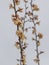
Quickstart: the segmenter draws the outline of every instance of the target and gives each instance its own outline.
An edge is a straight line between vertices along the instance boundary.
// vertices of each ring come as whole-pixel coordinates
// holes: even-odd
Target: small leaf
[[[29,2],[27,1],[29,0],[24,0],[25,3]]]

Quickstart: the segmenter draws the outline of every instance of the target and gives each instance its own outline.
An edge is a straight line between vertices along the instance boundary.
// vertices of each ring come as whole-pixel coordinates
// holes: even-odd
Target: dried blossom
[[[23,39],[27,39],[26,38],[22,31],[18,30],[17,29],[16,33],[19,38],[20,36],[20,39],[25,40]]]
[[[18,11],[19,12],[23,12],[23,8],[19,8]]]
[[[33,11],[39,11],[39,9],[37,5],[33,4],[32,7]]]
[[[20,4],[20,0],[15,0],[13,1],[17,4],[15,5],[18,5]]]
[[[35,23],[38,25],[40,25],[40,21],[39,21]]]
[[[14,7],[13,4],[10,4],[9,7],[11,9],[15,8]]]
[[[34,19],[37,20],[38,20],[38,15],[34,15]]]
[[[36,33],[36,29],[34,28],[32,32],[32,34],[35,34]]]
[[[24,54],[22,59],[23,61],[22,60],[23,64],[23,65],[26,64],[26,57],[25,59],[26,56]]]
[[[38,58],[34,59],[35,62],[37,63],[41,60]]]
[[[43,34],[42,33],[38,33],[39,40],[40,39],[42,39],[43,38]]]
[[[40,41],[37,41],[37,46],[40,46]]]
[[[44,52],[45,51],[40,51],[39,55],[40,54],[43,54]]]
[[[17,25],[21,27],[23,27],[23,23],[20,18],[17,17],[17,18],[13,16],[12,19],[15,25]]]
[[[18,50],[20,47],[19,42],[15,42],[17,43],[15,45]]]
[[[25,3],[29,2],[27,1],[29,0],[24,0]]]
[[[28,16],[32,16],[34,14],[29,11],[30,12],[26,13]]]

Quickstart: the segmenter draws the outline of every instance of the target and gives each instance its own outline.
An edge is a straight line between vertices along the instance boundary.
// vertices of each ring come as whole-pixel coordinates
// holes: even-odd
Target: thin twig
[[[36,45],[37,57],[39,60],[39,54],[38,49],[39,51],[37,43],[37,33],[35,32],[36,41]],[[33,22],[34,26],[35,30],[36,29],[36,25],[35,22]],[[31,4],[30,2],[31,6],[32,8],[32,2],[34,1],[31,0]],[[33,9],[31,8],[32,13],[33,13]],[[40,65],[39,61],[38,60],[38,65]]]
[[[21,40],[19,36],[19,43],[20,47],[21,59],[22,60],[23,56],[23,52],[21,51],[23,51],[21,43]],[[13,0],[14,8],[15,16],[17,14],[16,7],[14,0]],[[19,26],[17,24],[17,30],[19,30]],[[21,64],[22,61],[20,61],[20,65],[22,65],[22,62]]]

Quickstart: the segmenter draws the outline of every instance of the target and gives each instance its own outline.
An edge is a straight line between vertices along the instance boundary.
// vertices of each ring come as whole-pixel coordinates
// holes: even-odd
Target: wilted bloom
[[[43,34],[42,33],[38,33],[38,35],[39,39],[43,38]]]
[[[20,39],[24,40],[26,38],[22,31],[18,30],[17,29],[16,33],[19,38],[20,36]]]
[[[39,11],[39,9],[37,5],[33,4],[32,7],[33,11]]]

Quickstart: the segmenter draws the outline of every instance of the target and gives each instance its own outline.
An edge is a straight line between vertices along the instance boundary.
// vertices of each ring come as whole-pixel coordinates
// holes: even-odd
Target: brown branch
[[[37,40],[38,42],[37,37],[37,33],[35,31],[35,33],[36,41],[35,39],[36,43],[36,47],[37,57],[39,60],[39,54],[38,50],[40,49],[38,49]],[[33,22],[35,30],[36,29],[36,25],[34,21]],[[31,0],[31,4],[30,2],[31,6],[32,7],[32,2],[34,1]],[[40,65],[40,62],[38,60],[38,65]],[[33,14],[33,10],[31,7],[32,14]],[[33,16],[33,15],[32,15],[32,16]]]
[[[21,43],[22,43],[20,37],[19,38],[19,43],[20,47],[21,59],[22,60],[23,56],[23,52],[21,51],[23,51]],[[15,16],[17,14],[16,7],[14,0],[13,0],[14,8]],[[17,30],[19,30],[19,26],[17,24]],[[20,61],[20,65],[23,65],[21,63],[22,61]]]

